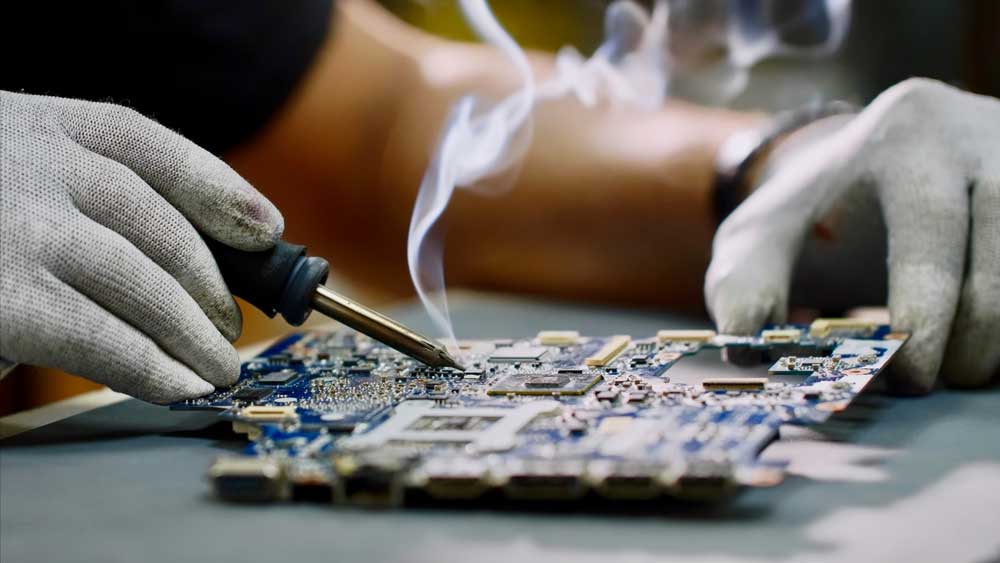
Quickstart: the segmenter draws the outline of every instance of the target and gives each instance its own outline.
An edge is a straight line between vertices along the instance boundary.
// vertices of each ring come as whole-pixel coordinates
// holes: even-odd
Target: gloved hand
[[[181,136],[127,108],[110,104],[0,92],[0,355],[4,360],[63,369],[150,402],[166,402],[199,396],[236,381],[240,361],[231,343],[241,331],[241,315],[197,229],[225,244],[244,250],[265,250],[281,236],[284,221],[275,207],[223,162]]]
[[[713,255],[704,286],[708,305],[721,331],[747,334],[765,323],[785,320],[792,278],[808,284],[793,291],[805,302],[863,305],[883,287],[887,268],[888,303],[893,329],[913,333],[890,370],[890,381],[898,392],[925,393],[932,389],[939,373],[948,384],[965,387],[986,385],[1000,370],[1000,127],[1000,100],[969,94],[935,81],[913,78],[888,89],[858,115],[844,123],[836,118],[816,126],[835,130],[815,140],[789,139],[790,147],[779,147],[759,188],[719,227],[713,245]]]

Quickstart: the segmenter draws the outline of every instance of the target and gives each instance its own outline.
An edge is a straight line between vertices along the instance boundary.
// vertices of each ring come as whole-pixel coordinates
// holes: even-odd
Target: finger
[[[127,166],[187,217],[196,227],[218,241],[242,250],[264,250],[279,239],[283,229],[283,217],[272,204],[224,162],[182,136],[128,108],[115,105],[64,99],[61,105],[61,122],[71,137],[87,149]]]
[[[1000,347],[995,345],[1000,333],[1000,180],[988,182],[982,182],[974,186],[971,197],[971,219],[968,258],[969,262],[955,321],[941,373],[947,383],[961,387],[976,387],[986,385],[1000,370]]]
[[[80,216],[76,224],[68,225],[61,237],[63,244],[60,261],[49,266],[58,277],[153,340],[166,352],[184,363],[195,372],[214,385],[227,386],[235,382],[239,372],[239,360],[236,351],[208,319],[197,304],[178,282],[125,239],[111,230]]]
[[[227,340],[234,341],[239,335],[242,323],[240,311],[229,291],[207,246],[194,228],[182,214],[133,172],[121,164],[76,146],[78,153],[72,162],[80,163],[77,173],[80,179],[67,186],[77,208],[88,217],[121,235],[180,283]]]
[[[714,238],[712,259],[706,274],[706,302],[719,331],[726,334],[753,334],[768,322],[782,323],[786,319],[791,267],[795,260],[802,237],[794,222],[783,221],[771,222],[760,216],[766,207],[747,200],[749,205],[737,210],[721,225]]]
[[[159,348],[151,339],[54,276],[48,275],[38,282],[39,292],[34,297],[40,306],[31,308],[31,319],[22,319],[35,330],[9,336],[25,340],[12,344],[10,349],[18,351],[17,362],[57,368],[108,386],[113,389],[153,403],[165,403],[202,396],[214,390],[213,386]]]
[[[732,334],[752,334],[768,322],[782,323],[786,320],[791,272],[797,261],[810,226],[840,198],[847,186],[853,184],[853,176],[844,171],[849,157],[844,151],[853,145],[844,141],[842,132],[797,150],[736,210],[720,226],[713,241],[712,259],[706,275],[705,289],[707,305],[720,331]]]
[[[914,151],[916,157],[910,160],[896,159],[894,167],[880,179],[880,197],[888,231],[889,261],[889,296],[888,301],[893,329],[910,333],[911,337],[891,366],[888,378],[895,391],[910,394],[928,393],[933,387],[940,368],[945,347],[955,314],[962,282],[968,231],[968,196],[964,175],[933,165],[934,161],[919,162],[921,151]]]

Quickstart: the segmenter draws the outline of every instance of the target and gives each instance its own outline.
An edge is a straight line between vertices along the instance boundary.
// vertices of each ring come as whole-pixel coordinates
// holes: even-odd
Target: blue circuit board
[[[758,455],[777,435],[780,424],[817,424],[846,407],[887,364],[908,338],[883,326],[850,319],[820,319],[809,326],[773,326],[752,337],[722,335],[702,330],[669,330],[647,338],[625,336],[585,337],[571,331],[545,331],[532,338],[460,342],[454,354],[466,369],[429,368],[362,335],[348,331],[303,333],[289,336],[243,366],[238,384],[205,397],[172,405],[174,409],[214,409],[251,439],[244,455],[219,458],[209,472],[217,496],[234,501],[321,499],[341,504],[397,506],[412,503],[567,501],[662,502],[670,499],[717,500],[747,486],[772,486],[782,481],[782,467],[760,462]]]

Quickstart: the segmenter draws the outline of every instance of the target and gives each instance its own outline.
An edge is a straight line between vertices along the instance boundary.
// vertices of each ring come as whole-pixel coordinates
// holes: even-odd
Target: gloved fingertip
[[[280,211],[245,179],[227,164],[199,147],[192,147],[187,182],[183,189],[176,191],[177,205],[182,208],[197,227],[217,240],[235,248],[252,251],[267,249],[280,239],[284,229],[284,221]]]
[[[264,250],[274,245],[283,236],[284,226],[283,216],[273,204],[261,195],[255,192],[251,195],[245,194],[225,198],[236,201],[227,202],[219,208],[227,220],[214,222],[210,234],[217,240],[238,249],[251,251]]]
[[[216,325],[223,337],[230,343],[235,342],[241,334],[242,330],[242,322],[238,319],[234,322],[230,319],[227,318]]]
[[[206,381],[200,380],[186,387],[178,396],[169,402],[175,402],[181,400],[195,399],[209,394],[215,391],[215,387]]]
[[[787,298],[780,285],[772,283],[755,286],[742,283],[743,276],[736,275],[720,276],[712,276],[711,270],[706,281],[706,300],[713,319],[719,332],[724,334],[741,335],[751,335],[756,333],[770,320],[776,316],[782,316]]]
[[[157,389],[151,389],[140,393],[126,392],[154,404],[165,405],[179,401],[198,398],[212,393],[216,388],[206,381],[195,377],[187,377],[182,380],[175,380]]]
[[[890,393],[901,396],[921,396],[929,394],[934,389],[936,381],[936,366],[932,369],[926,365],[915,362],[901,353],[887,369],[887,377]]]
[[[242,330],[242,313],[234,298],[227,293],[222,295],[215,295],[208,306],[205,308],[205,312],[209,319],[226,341],[230,343],[235,342],[241,334]]]
[[[721,334],[744,335],[754,334],[762,328],[770,314],[771,307],[748,301],[740,307],[721,307],[716,314],[717,329]]]
[[[203,380],[191,381],[186,391],[190,392],[191,396],[184,398],[194,398],[206,395],[215,391],[215,386],[208,382]]]
[[[240,372],[240,359],[237,351],[228,343],[209,348],[205,354],[205,361],[199,371],[199,375],[209,382],[217,387],[229,387],[237,382]]]

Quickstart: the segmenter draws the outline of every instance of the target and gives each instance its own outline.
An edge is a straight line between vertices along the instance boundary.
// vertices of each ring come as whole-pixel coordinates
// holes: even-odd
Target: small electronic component
[[[657,341],[662,344],[669,342],[698,343],[704,343],[709,341],[716,336],[716,332],[712,330],[661,330],[657,332]]]
[[[234,393],[231,397],[232,401],[252,402],[261,401],[271,395],[273,391],[270,389],[247,387]]]
[[[798,343],[801,338],[802,330],[795,328],[790,328],[788,329],[777,329],[765,330],[761,332],[761,337],[763,342],[771,344]]]
[[[539,343],[544,346],[569,346],[577,344],[580,339],[579,331],[559,330],[540,331],[537,336]]]
[[[279,371],[266,374],[257,379],[257,383],[261,385],[285,385],[297,379],[299,376],[298,372],[290,369],[284,369]]]
[[[504,347],[502,348],[497,348],[489,357],[487,361],[491,363],[503,363],[526,362],[539,361],[545,353],[549,350],[544,347]]]
[[[661,331],[655,338],[585,337],[571,331],[544,331],[531,338],[463,342],[457,354],[464,369],[425,366],[396,351],[349,332],[312,332],[294,335],[244,365],[237,387],[175,404],[172,408],[214,410],[250,439],[244,456],[219,459],[208,472],[218,498],[235,501],[276,501],[318,499],[335,504],[394,506],[415,502],[565,502],[589,504],[597,495],[611,502],[718,501],[745,486],[771,486],[781,480],[781,469],[761,463],[758,454],[775,438],[782,423],[818,424],[844,408],[884,369],[908,338],[906,334],[890,333],[887,326],[819,325],[817,337],[798,325],[770,328],[755,336],[716,335],[713,331]],[[742,353],[757,364],[746,371],[717,362],[729,353]],[[768,367],[764,358],[780,358]],[[766,369],[774,378],[759,377]]]
[[[744,378],[736,377],[721,377],[702,380],[702,387],[707,391],[750,391],[763,390],[768,381],[767,378],[755,377],[748,377]]]
[[[878,325],[873,322],[862,319],[842,318],[820,318],[813,321],[809,328],[809,335],[814,338],[827,338],[831,336],[848,334],[853,336],[868,337],[874,332]]]
[[[617,335],[609,338],[602,348],[596,353],[585,360],[586,366],[594,366],[598,367],[605,366],[610,363],[615,359],[627,348],[631,341],[631,337],[626,335]]]
[[[833,367],[834,362],[828,358],[824,357],[802,357],[787,356],[779,358],[767,371],[771,375],[810,375],[826,365],[824,364],[829,364]]]
[[[296,408],[294,406],[260,405],[255,405],[246,407],[239,411],[239,419],[247,421],[258,422],[278,422],[295,420],[297,416]]]

